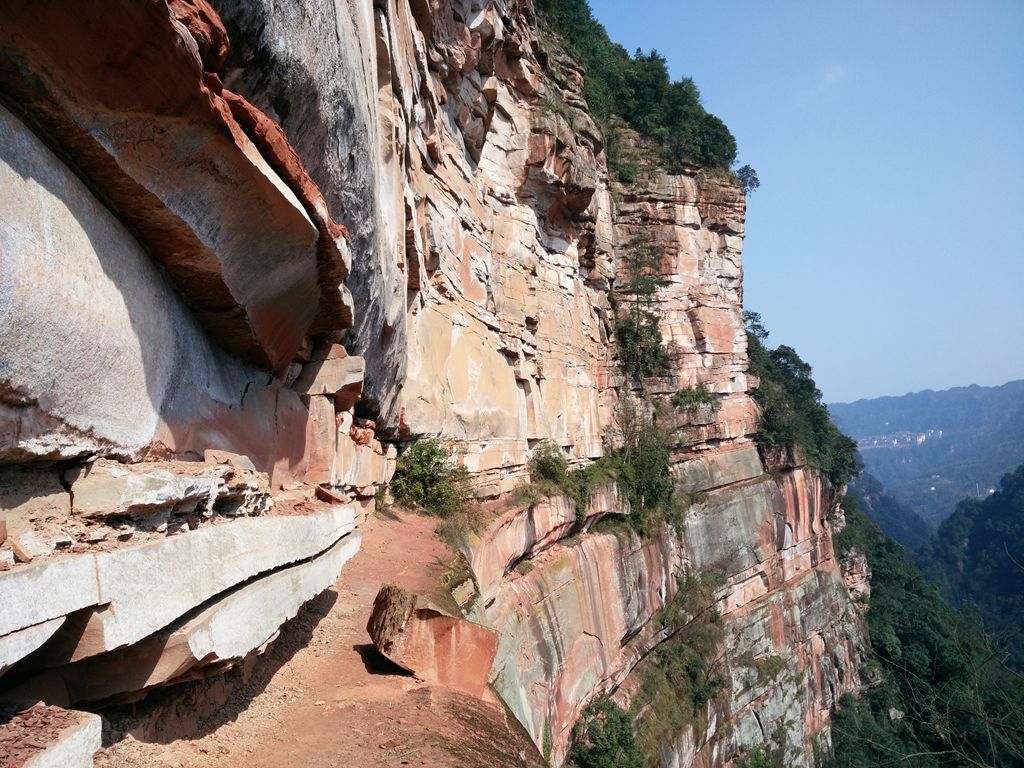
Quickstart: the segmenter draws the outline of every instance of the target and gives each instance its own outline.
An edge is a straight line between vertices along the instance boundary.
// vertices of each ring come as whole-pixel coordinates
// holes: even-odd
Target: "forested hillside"
[[[986,628],[997,644],[1008,649],[1017,668],[1024,669],[1024,506],[1024,464],[1002,478],[999,490],[983,500],[967,499],[961,502],[954,513],[942,523],[937,532],[922,549],[919,560],[926,575],[939,585],[944,595],[954,603],[974,605]]]
[[[871,595],[866,616],[870,642],[870,660],[862,674],[868,688],[861,698],[844,697],[832,723],[834,754],[822,756],[818,765],[825,768],[872,768],[885,765],[925,768],[973,766],[998,766],[1004,768],[1024,765],[1024,679],[1004,664],[1004,658],[986,636],[976,617],[949,605],[919,571],[904,548],[886,536],[860,510],[854,497],[845,497],[846,528],[835,538],[836,547],[843,555],[866,554],[871,570]]]
[[[934,529],[921,516],[888,493],[880,481],[865,470],[850,485],[850,493],[856,497],[865,513],[878,524],[885,535],[890,536],[907,548],[916,550],[927,540]]]
[[[1000,477],[1024,460],[1024,381],[1014,381],[998,387],[971,386],[936,392],[929,390],[897,397],[886,397],[829,405],[830,412],[838,427],[857,441],[866,470],[881,482],[887,493],[935,526],[952,513],[962,498],[983,497],[998,484]]]

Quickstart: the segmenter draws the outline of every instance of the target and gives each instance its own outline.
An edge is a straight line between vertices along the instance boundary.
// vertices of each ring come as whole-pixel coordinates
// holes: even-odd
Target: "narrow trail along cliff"
[[[119,711],[110,718],[114,729],[143,727],[139,739],[116,732],[116,743],[97,754],[96,765],[114,768],[279,768],[286,766],[325,768],[417,765],[467,767],[541,765],[524,731],[495,699],[487,702],[448,689],[419,681],[378,654],[371,644],[365,626],[380,584],[393,583],[410,590],[434,591],[450,552],[433,534],[437,521],[414,514],[395,519],[373,516],[364,526],[363,555],[346,569],[334,587],[311,602],[279,638],[265,660],[248,681],[237,680],[228,691],[199,681],[185,701],[196,702],[195,709],[159,700]]]
[[[112,0],[104,3],[7,1],[0,11],[0,766],[108,766],[566,766],[613,712],[646,766],[726,768],[766,749],[791,766],[811,766],[841,696],[858,690],[866,637],[855,596],[868,593],[865,564],[837,559],[831,535],[843,525],[842,483],[812,452],[766,443],[742,307],[746,188],[734,171],[735,140],[685,83],[670,85],[663,61],[650,59],[703,150],[660,148],[634,124],[589,104],[601,67],[586,69],[553,25],[555,0]],[[388,518],[382,499],[445,516]]]

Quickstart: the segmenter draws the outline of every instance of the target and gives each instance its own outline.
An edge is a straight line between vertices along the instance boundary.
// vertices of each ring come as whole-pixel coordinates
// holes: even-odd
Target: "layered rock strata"
[[[373,422],[356,416],[366,365],[340,344],[353,320],[352,300],[344,281],[351,271],[349,236],[277,122],[223,84],[218,76],[231,45],[221,19],[204,0],[103,5],[8,3],[0,13],[0,336],[0,528],[0,698],[62,703],[132,699],[151,688],[223,670],[263,649],[303,604],[331,585],[362,540],[358,526],[393,471],[395,454],[376,439]]]
[[[645,667],[672,631],[657,619],[688,573],[722,578],[712,601],[724,618],[721,664],[729,683],[699,717],[660,747],[660,764],[720,766],[783,730],[789,763],[808,764],[811,736],[824,732],[835,698],[855,686],[860,632],[846,585],[861,591],[866,574],[836,566],[828,533],[834,490],[792,456],[767,474],[752,438],[758,428],[742,318],[743,194],[725,177],[687,167],[669,173],[643,164],[637,183],[610,181],[603,136],[586,109],[583,71],[539,25],[530,0],[340,1],[159,0],[140,4],[8,3],[0,13],[0,473],[4,529],[0,549],[0,693],[67,701],[128,700],[150,688],[221,670],[265,646],[297,607],[331,583],[359,543],[358,523],[394,470],[395,449],[379,442],[437,435],[458,448],[480,494],[506,509],[463,543],[472,577],[455,594],[473,626],[446,616],[394,653],[446,684],[466,684],[451,668],[461,642],[496,652],[474,656],[473,692],[488,682],[556,765],[565,762],[573,724],[586,703],[603,691],[632,708]],[[612,485],[598,490],[583,510],[563,497],[518,507],[505,496],[526,478],[529,455],[542,440],[554,440],[574,466],[600,457],[615,440],[616,417],[641,394],[664,406],[659,418],[670,430],[675,487],[693,501],[683,523],[650,537],[602,532],[598,520],[629,515]],[[614,308],[638,242],[659,254],[654,305],[673,355],[669,376],[626,382],[617,361]],[[673,410],[670,397],[683,386],[707,389],[715,403]],[[623,130],[624,151],[643,159],[643,139]]]
[[[471,564],[529,558],[529,569],[508,568],[498,580],[474,568],[480,590],[469,617],[499,631],[499,647],[489,680],[542,749],[546,739],[556,765],[567,753],[571,731],[584,705],[598,692],[614,691],[627,709],[638,690],[646,655],[674,631],[656,620],[689,575],[717,576],[725,581],[715,592],[713,604],[723,617],[725,636],[721,667],[730,682],[726,692],[710,704],[704,721],[686,730],[662,750],[662,765],[720,765],[782,733],[788,764],[803,765],[811,762],[810,739],[827,728],[828,715],[841,694],[855,687],[863,640],[832,547],[826,519],[835,512],[830,491],[813,472],[794,468],[777,479],[757,476],[708,490],[706,499],[692,505],[680,527],[665,526],[660,535],[643,540],[627,529],[614,533],[583,533],[579,540],[553,538],[560,521],[534,527],[538,518],[534,508],[508,513],[482,536],[466,542]],[[515,534],[526,523],[536,532],[529,542]],[[769,678],[762,675],[765,659],[779,659]],[[572,502],[564,499],[543,502],[540,509]]]

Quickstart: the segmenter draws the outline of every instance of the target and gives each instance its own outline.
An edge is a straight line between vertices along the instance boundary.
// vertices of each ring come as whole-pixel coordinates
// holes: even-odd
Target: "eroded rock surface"
[[[583,71],[540,26],[530,0],[410,2],[349,0],[177,0],[99,5],[15,1],[0,10],[0,450],[0,694],[43,695],[62,702],[128,700],[160,686],[218,672],[257,655],[303,603],[328,586],[361,543],[359,524],[395,470],[396,442],[436,435],[457,448],[479,494],[504,510],[461,542],[467,571],[454,592],[467,617],[386,590],[369,631],[394,660],[423,678],[483,697],[490,683],[537,747],[521,761],[564,763],[578,713],[600,692],[629,707],[651,654],[673,631],[658,619],[690,575],[719,578],[711,602],[722,616],[721,653],[729,683],[698,720],[659,747],[662,766],[724,766],[785,726],[788,763],[807,766],[812,735],[825,739],[835,699],[856,686],[862,632],[850,596],[866,593],[868,573],[854,560],[837,565],[829,537],[836,491],[792,453],[759,455],[741,303],[745,197],[726,177],[690,167],[670,173],[648,166],[628,185],[609,178],[603,136],[586,109]],[[639,392],[617,364],[614,311],[637,242],[659,254],[656,306],[663,334],[676,351],[669,375],[643,382],[643,393],[666,406],[675,485],[692,503],[682,523],[641,540],[622,523],[616,535],[597,524],[629,516],[613,484],[597,489],[585,506],[560,496],[517,505],[510,493],[526,479],[528,458],[541,441],[552,440],[576,467],[604,454],[620,406]],[[667,406],[682,387],[704,387],[715,401],[685,410]],[[624,152],[643,155],[642,138],[622,130]]]

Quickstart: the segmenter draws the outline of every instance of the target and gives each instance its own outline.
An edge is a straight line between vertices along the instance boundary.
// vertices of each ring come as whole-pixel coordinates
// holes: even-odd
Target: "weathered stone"
[[[620,501],[615,483],[609,482],[598,487],[591,493],[581,519],[577,514],[575,500],[565,496],[544,497],[534,503],[513,508],[491,523],[480,536],[470,535],[464,548],[482,594],[487,599],[495,594],[503,578],[516,563],[525,556],[538,554],[567,536],[573,529],[581,529],[610,514],[629,514],[628,504]]]
[[[252,460],[246,456],[225,451],[221,451],[206,449],[203,454],[205,463],[218,464],[226,464],[236,469],[246,471],[255,472],[256,470]]]
[[[344,564],[356,554],[361,544],[362,532],[357,530],[345,536],[328,550],[307,561],[281,569],[255,579],[215,597],[170,626],[127,647],[43,672],[20,685],[10,695],[23,698],[44,697],[49,702],[64,706],[78,702],[137,697],[151,687],[168,684],[201,675],[204,668],[219,669],[241,660],[270,641],[282,625],[297,614],[301,606],[335,582]]]
[[[756,445],[752,445],[732,451],[716,453],[677,464],[673,469],[677,489],[684,493],[694,493],[728,485],[759,477],[763,471]]]
[[[140,236],[186,296],[207,330],[229,351],[273,370],[289,362],[316,316],[320,291],[316,247],[318,232],[299,200],[233,117],[216,76],[204,75],[196,44],[165,3],[123,4],[92,10],[64,2],[50,3],[43,14],[30,2],[16,2],[5,7],[4,87],[69,156],[80,170]],[[137,51],[136,67],[121,67],[108,55],[112,44],[119,51]],[[110,38],[110,14],[118,18],[116,38]]]
[[[94,556],[80,555],[39,562],[0,573],[0,605],[4,606],[0,614],[0,636],[44,622],[100,603]]]
[[[87,712],[67,711],[57,733],[38,734],[45,739],[42,749],[22,764],[22,768],[92,768],[95,754],[102,747],[102,722],[99,715]]]
[[[13,664],[41,646],[54,635],[64,622],[66,618],[62,616],[0,636],[0,675],[7,671]]]
[[[297,396],[216,350],[139,244],[70,170],[8,111],[0,107],[0,249],[5,257],[4,274],[16,278],[0,281],[0,300],[11,310],[0,315],[0,451],[0,459],[31,457],[72,458],[88,454],[135,455],[153,441],[181,452],[216,447],[250,455],[263,470],[280,464],[282,476],[298,467],[303,448],[305,412]],[[101,338],[103,343],[83,344],[81,339]]]
[[[303,479],[310,484],[335,484],[337,472],[338,434],[336,423],[336,411],[334,403],[331,398],[324,396],[314,396],[308,398],[309,417],[307,422],[306,453]]]
[[[451,615],[434,605],[426,598],[393,585],[384,585],[378,592],[367,627],[371,640],[382,654],[420,679],[482,697],[487,688],[489,674],[498,646],[498,635],[491,629]]]
[[[169,0],[168,4],[175,18],[186,27],[198,46],[204,69],[215,72],[221,68],[228,54],[229,44],[227,33],[219,17],[205,0]]]
[[[302,373],[293,386],[296,391],[307,396],[324,395],[333,396],[338,410],[343,411],[352,408],[362,391],[365,369],[363,357],[348,356],[343,358],[336,357],[312,361],[303,366]]]
[[[194,476],[177,474],[159,469],[142,473],[133,468],[103,459],[67,472],[64,479],[70,484],[73,514],[90,517],[143,513],[147,510],[169,508],[187,504],[195,507],[201,504],[212,507],[221,480],[215,474]]]
[[[356,509],[349,505],[306,516],[245,518],[225,524],[207,527],[179,536],[129,549],[95,555],[96,579],[99,586],[99,604],[109,604],[110,608],[94,613],[68,659],[73,661],[135,642],[165,626],[211,597],[260,573],[313,556],[325,550],[354,528]],[[138,578],[139,573],[171,588],[154,593],[150,581]]]

